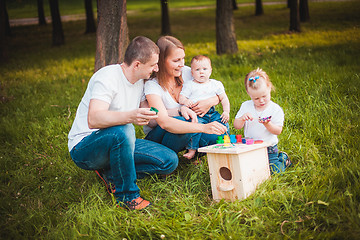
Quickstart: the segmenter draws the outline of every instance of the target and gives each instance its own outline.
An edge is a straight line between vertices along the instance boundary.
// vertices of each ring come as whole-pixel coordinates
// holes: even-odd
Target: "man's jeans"
[[[196,134],[202,135],[201,136],[199,142],[199,146],[202,147],[210,145],[215,144],[217,139],[218,135],[214,134],[196,133],[177,134],[171,133],[163,129],[158,125],[156,127],[149,132],[145,138],[145,139],[153,141],[161,144],[173,150],[178,153],[179,152],[185,150],[191,140],[192,137]],[[184,121],[186,121],[185,117],[177,116],[173,118],[175,118]]]
[[[137,175],[140,178],[148,174],[168,174],[174,171],[178,164],[178,157],[176,153],[170,149],[166,147],[156,143],[142,139],[136,139],[134,125],[128,124],[98,130],[83,139],[70,151],[70,155],[77,166],[86,170],[105,170],[105,176],[116,186],[115,196],[118,201],[130,201],[140,196],[138,187],[136,184]]]

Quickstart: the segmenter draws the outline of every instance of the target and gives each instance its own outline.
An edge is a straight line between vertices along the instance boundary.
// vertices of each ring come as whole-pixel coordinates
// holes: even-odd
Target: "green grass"
[[[288,9],[282,5],[265,6],[265,16],[253,17],[253,7],[244,7],[234,13],[239,50],[239,54],[219,56],[215,55],[214,9],[172,11],[171,16],[172,32],[185,43],[187,63],[194,54],[209,54],[213,64],[213,78],[223,81],[231,103],[231,123],[242,102],[249,99],[243,87],[243,79],[246,73],[257,67],[261,67],[268,73],[277,89],[272,95],[274,101],[284,108],[286,120],[279,147],[290,154],[294,167],[262,184],[254,194],[242,201],[217,203],[212,201],[206,157],[203,165],[195,167],[182,160],[176,172],[165,180],[154,176],[138,181],[142,196],[152,201],[154,206],[146,212],[129,212],[118,209],[94,173],[82,170],[74,165],[67,150],[67,135],[75,115],[76,109],[94,69],[95,34],[84,35],[85,22],[63,23],[66,46],[51,48],[51,26],[31,26],[12,28],[13,35],[9,43],[9,61],[0,65],[0,180],[0,225],[1,239],[159,239],[162,234],[168,239],[358,239],[360,235],[360,170],[358,137],[359,133],[360,61],[360,24],[358,13],[360,2],[310,3],[311,22],[302,24],[302,34],[288,34]],[[160,12],[142,12],[128,17],[131,38],[140,33],[156,40],[160,32]],[[144,137],[141,128],[136,127],[138,137]],[[242,132],[231,127],[232,134]]]

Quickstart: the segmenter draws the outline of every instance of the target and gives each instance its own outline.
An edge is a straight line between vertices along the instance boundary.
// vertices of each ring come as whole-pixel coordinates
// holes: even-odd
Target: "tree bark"
[[[232,0],[233,8],[233,10],[238,10],[238,8],[236,0]]]
[[[217,0],[216,15],[216,46],[217,54],[219,55],[227,53],[236,53],[238,50],[234,26],[233,15],[233,11],[232,0]]]
[[[86,18],[86,29],[85,33],[92,33],[96,32],[96,28],[95,23],[93,12],[92,4],[92,0],[84,0],[85,4]]]
[[[168,7],[168,0],[160,0],[161,2],[161,22],[162,24],[161,35],[171,35],[170,22]]]
[[[301,32],[299,16],[298,0],[290,0],[290,26],[289,30],[293,32]]]
[[[306,22],[310,20],[309,12],[308,1],[309,0],[300,0],[299,4],[299,8],[300,20],[302,22]]]
[[[110,64],[121,63],[123,60],[126,48],[129,42],[126,8],[126,0],[98,0],[98,25],[96,34],[97,38],[96,50],[95,67],[95,71],[105,66]]]
[[[52,35],[53,42],[52,45],[55,46],[59,46],[65,44],[65,39],[63,30],[62,25],[59,8],[58,0],[49,0],[51,14],[52,22],[52,30],[53,28]]]
[[[262,0],[256,0],[256,6],[255,15],[258,16],[263,15],[264,13],[262,4]]]
[[[38,21],[40,22],[38,22],[40,26],[45,25],[46,25],[46,21],[44,11],[43,4],[43,0],[37,0],[38,14]]]
[[[0,63],[4,63],[5,61],[8,57],[7,46],[8,42],[7,40],[8,36],[6,32],[6,20],[7,16],[6,11],[6,7],[5,0],[0,0]]]

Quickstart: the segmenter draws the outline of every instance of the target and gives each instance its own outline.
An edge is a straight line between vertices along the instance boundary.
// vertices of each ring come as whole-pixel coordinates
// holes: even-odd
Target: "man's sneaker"
[[[140,197],[139,197],[135,199],[130,201],[120,202],[119,201],[119,206],[128,210],[141,210],[146,208],[152,205],[151,204],[149,201],[148,201]]]
[[[102,170],[95,170],[95,172],[100,178],[104,183],[106,187],[107,191],[110,195],[115,193],[116,189],[115,190],[115,185],[110,183],[106,178],[104,175]]]

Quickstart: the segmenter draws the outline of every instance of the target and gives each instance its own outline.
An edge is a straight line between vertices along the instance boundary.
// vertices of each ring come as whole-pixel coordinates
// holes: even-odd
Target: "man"
[[[156,112],[152,111],[148,108],[139,108],[140,101],[143,91],[144,79],[148,79],[152,73],[158,71],[159,50],[155,43],[143,36],[139,36],[133,39],[126,50],[123,63],[106,66],[97,71],[91,78],[86,91],[78,107],[75,119],[69,134],[68,145],[71,157],[77,166],[86,170],[94,170],[102,177],[115,185],[114,194],[119,204],[132,210],[145,208],[151,205],[150,202],[141,198],[136,180],[148,174],[169,174],[177,167],[178,158],[175,152],[160,144],[142,139],[136,139],[134,125],[146,125],[151,120],[157,118]]]

